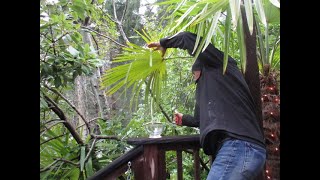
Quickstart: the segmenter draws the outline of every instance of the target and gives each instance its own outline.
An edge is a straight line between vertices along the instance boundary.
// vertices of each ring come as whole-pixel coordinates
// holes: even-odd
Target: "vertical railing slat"
[[[194,164],[194,168],[195,180],[200,180],[200,164],[199,153],[199,149],[193,149]]]
[[[177,156],[177,166],[178,172],[177,170],[178,180],[183,180],[183,176],[182,165],[182,152],[181,150],[177,150],[176,152]]]
[[[166,180],[167,173],[166,172],[166,161],[165,157],[166,159],[165,154],[166,154],[165,150],[159,150],[158,159],[159,176],[159,180]]]

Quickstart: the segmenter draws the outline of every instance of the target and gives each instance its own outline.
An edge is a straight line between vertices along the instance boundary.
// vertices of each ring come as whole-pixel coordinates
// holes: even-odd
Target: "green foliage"
[[[41,9],[42,7],[41,13],[45,13],[49,15],[48,20],[41,19],[40,28],[40,81],[53,84],[57,87],[64,86],[64,87],[73,82],[76,77],[80,75],[91,75],[95,68],[102,65],[102,61],[95,50],[83,41],[80,24],[78,21],[78,17],[83,20],[86,15],[91,14],[96,14],[92,5],[88,4],[83,0],[78,0],[70,3],[61,2],[57,4],[49,6],[42,4]]]
[[[98,119],[94,131],[102,135],[110,135],[119,137],[120,141],[101,139],[97,140],[90,156],[84,161],[94,140],[89,136],[83,137],[85,145],[80,147],[70,133],[50,109],[43,95],[50,97],[70,119],[75,116],[75,112],[63,99],[42,87],[46,82],[50,87],[54,85],[59,92],[67,94],[72,90],[74,79],[81,75],[91,75],[97,67],[102,66],[102,61],[111,48],[118,48],[104,39],[98,33],[104,34],[116,39],[119,34],[116,23],[112,20],[113,10],[110,1],[97,1],[93,4],[88,0],[60,0],[59,2],[50,4],[45,1],[40,1],[41,6],[40,13],[48,14],[48,19],[40,18],[40,73],[41,77],[40,110],[40,158],[41,179],[85,179],[110,163],[132,148],[125,140],[132,137],[148,137],[144,126],[152,117],[166,124],[166,128],[162,136],[198,134],[200,129],[196,128],[176,126],[172,123],[173,113],[175,109],[184,114],[192,114],[194,109],[194,99],[195,85],[192,80],[191,67],[194,60],[185,52],[178,49],[168,49],[166,55],[163,59],[159,52],[144,47],[145,43],[158,40],[163,37],[184,29],[208,37],[202,42],[198,41],[198,49],[205,47],[206,43],[213,42],[217,48],[224,49],[228,48],[230,54],[236,59],[240,59],[240,38],[231,26],[231,17],[227,16],[225,21],[224,14],[220,17],[220,11],[225,14],[229,1],[225,0],[202,1],[188,0],[178,0],[164,1],[158,11],[162,18],[157,14],[153,15],[150,11],[143,29],[140,16],[136,13],[140,6],[140,0],[129,1],[128,7],[123,23],[124,29],[132,43],[122,50],[113,63],[113,67],[104,74],[102,88],[106,88],[110,95],[120,91],[120,95],[116,94],[115,98],[130,97],[130,101],[116,110],[117,114],[113,115],[107,120]],[[280,39],[279,32],[280,26],[272,12],[279,11],[272,6],[273,11],[265,11],[267,22],[273,22],[268,24],[267,37],[265,27],[259,24],[262,48],[257,49],[266,51],[266,44],[270,48],[269,55],[264,57],[270,61],[273,67],[279,68],[280,56]],[[191,154],[183,152],[184,179],[193,179],[193,158]],[[171,175],[171,179],[175,179],[176,173],[175,152],[168,152],[166,156],[168,169]],[[86,31],[95,37],[94,48],[84,42]],[[125,0],[116,1],[118,19],[122,16]],[[97,33],[92,32],[82,27],[85,17],[90,17],[91,26]],[[148,98],[156,98],[154,105],[155,111],[151,115]],[[126,111],[124,105],[136,104],[134,111]],[[199,155],[207,163],[208,158],[201,150]],[[201,179],[205,179],[208,172],[201,170]],[[160,104],[170,119],[166,119],[159,106]],[[264,5],[269,1],[262,1]]]
[[[126,93],[128,89],[132,87],[132,98],[130,104],[134,101],[138,101],[139,93],[144,84],[145,86],[145,93],[146,103],[149,94],[153,92],[153,97],[157,100],[161,98],[161,92],[162,84],[166,77],[166,63],[161,56],[160,52],[147,48],[141,47],[132,43],[128,43],[129,47],[124,47],[123,51],[120,55],[115,58],[114,63],[121,63],[126,62],[126,64],[122,64],[110,69],[106,71],[102,79],[101,86],[103,88],[109,88],[106,92],[110,95],[118,91],[122,88],[122,93]],[[147,34],[143,35],[139,33],[142,38],[147,42],[145,43],[151,42],[152,39],[156,39],[155,37],[151,37]],[[132,99],[135,97],[137,99]]]
[[[202,42],[198,41],[196,43],[194,52],[196,52],[194,59],[206,48],[209,42],[213,43],[214,36],[220,36],[217,30],[216,18],[224,21],[224,15],[228,18],[228,23],[222,23],[217,26],[227,26],[229,32],[230,20],[232,23],[232,31],[236,30],[237,34],[236,35],[238,40],[240,52],[239,54],[241,69],[245,72],[246,60],[244,37],[243,27],[241,15],[241,7],[245,8],[245,13],[248,23],[249,31],[253,33],[253,21],[254,17],[259,18],[261,23],[265,28],[270,23],[277,23],[279,19],[279,15],[280,9],[271,4],[269,0],[255,0],[253,4],[249,1],[245,0],[243,6],[240,1],[217,0],[213,1],[203,0],[198,1],[190,0],[176,1],[178,0],[172,0],[159,3],[161,5],[166,5],[170,4],[169,9],[174,9],[170,16],[171,19],[170,33],[174,32],[177,33],[187,30],[196,33],[198,37],[203,36]],[[226,57],[229,55],[229,42],[233,38],[227,34],[221,36],[225,39],[224,47],[220,49],[227,53],[224,59],[224,70],[227,65]],[[269,56],[268,46],[264,49]],[[266,43],[269,43],[268,36],[266,36]],[[226,9],[229,9],[229,13],[225,14]],[[264,57],[262,58],[269,59]]]

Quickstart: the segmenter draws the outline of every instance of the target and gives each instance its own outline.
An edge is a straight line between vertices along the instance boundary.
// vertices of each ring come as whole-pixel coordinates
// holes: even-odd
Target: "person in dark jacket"
[[[242,73],[240,71],[235,60],[229,56],[227,68],[225,74],[223,74],[223,59],[224,53],[216,48],[210,43],[206,49],[197,58],[192,67],[194,78],[196,85],[196,98],[194,116],[180,113],[175,113],[175,120],[177,125],[181,125],[193,127],[200,127],[200,143],[204,151],[208,155],[212,155],[213,160],[207,180],[245,180],[254,179],[263,169],[266,158],[266,150],[263,131],[259,125],[254,102],[247,84]],[[167,48],[179,48],[187,51],[192,56],[194,56],[193,51],[197,35],[189,32],[182,32],[173,36],[160,39],[160,42],[151,42],[147,47],[162,51],[163,57]]]

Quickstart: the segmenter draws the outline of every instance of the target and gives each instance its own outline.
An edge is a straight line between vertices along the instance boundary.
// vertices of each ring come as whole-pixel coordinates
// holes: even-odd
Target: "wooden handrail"
[[[130,161],[132,165],[132,170],[133,170],[135,179],[140,180],[166,180],[167,176],[166,167],[165,157],[166,151],[174,150],[177,154],[177,173],[178,180],[183,180],[182,159],[182,151],[192,150],[192,152],[194,159],[194,180],[200,180],[200,165],[199,150],[200,148],[199,135],[187,135],[185,136],[166,136],[159,138],[133,138],[127,139],[127,143],[136,146],[134,148],[124,155],[120,157],[114,161],[106,167],[100,170],[91,177],[90,176],[89,180],[114,180],[123,174],[127,171],[128,167],[127,163]]]
[[[87,179],[88,180],[102,180],[106,179],[106,180],[115,178],[114,176],[120,175],[127,170],[127,163],[136,159],[143,154],[143,147],[141,146],[136,146],[125,154],[121,156],[104,168],[103,168],[98,171],[92,176]]]

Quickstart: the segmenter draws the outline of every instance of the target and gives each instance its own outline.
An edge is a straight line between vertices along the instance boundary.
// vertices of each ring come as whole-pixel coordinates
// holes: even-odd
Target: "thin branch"
[[[115,2],[116,1],[112,0],[114,13],[114,16],[117,22],[118,24],[119,22],[117,16],[115,4]]]
[[[92,38],[94,41],[96,45],[98,55],[100,55],[99,50],[99,46],[97,41],[93,35],[93,34],[90,33]]]
[[[54,40],[52,27],[50,24],[50,28],[51,38],[53,39],[51,39],[53,51],[54,51],[54,55],[58,55],[56,54],[55,45],[55,41]]]
[[[91,129],[89,124],[86,120],[85,118],[75,106],[65,97],[59,92],[56,90],[52,88],[51,88],[45,84],[44,86],[48,89],[55,93],[67,102],[72,108],[73,109],[77,112],[77,114],[81,117],[85,124],[89,132],[90,135],[91,133]]]
[[[56,160],[54,161],[46,167],[42,169],[40,169],[40,173],[43,172],[44,172],[50,169],[51,167],[52,166],[58,162],[58,160]]]
[[[70,132],[78,144],[83,145],[84,145],[84,143],[80,136],[70,123],[68,122],[67,118],[63,112],[57,104],[47,96],[45,95],[43,95],[47,103],[51,106],[50,109],[55,112],[55,113],[61,120],[65,120],[64,124],[65,126]]]
[[[81,27],[81,28],[86,29],[97,34],[110,40],[116,44],[123,47],[127,47],[127,46],[120,43],[116,41],[110,37],[106,35],[104,35],[92,29],[82,26]]]
[[[64,134],[51,138],[41,143],[40,142],[40,146],[50,141],[61,137],[67,134],[68,133],[64,133]]]
[[[43,124],[47,124],[54,121],[60,121],[62,119],[51,119],[53,120],[49,120],[43,123]]]
[[[99,119],[103,119],[101,117],[98,117],[94,118],[88,121],[88,123],[90,123]],[[79,128],[84,126],[86,124],[83,124],[79,126],[75,129],[79,129]]]
[[[92,151],[95,145],[97,138],[94,138],[93,142],[92,143],[91,147],[86,157],[85,158],[84,162],[87,162],[88,158],[89,158]]]
[[[106,14],[102,8],[101,6],[100,8],[101,12],[105,13],[103,14],[105,15],[112,21],[115,23],[119,23],[111,17],[107,12]]]
[[[171,119],[170,118],[166,112],[164,110],[160,103],[158,103],[159,107],[161,111],[164,115],[168,121],[168,122],[172,123]]]
[[[61,159],[57,159],[55,160],[60,161],[71,164],[77,167],[79,167],[79,163],[80,165],[79,161],[78,163],[72,162],[72,161],[60,158]]]
[[[40,136],[48,130],[55,126],[56,125],[60,123],[65,123],[65,120],[60,120],[62,121],[57,121],[48,127],[45,126],[45,129],[41,131],[40,132]]]
[[[65,36],[69,34],[69,32],[66,32],[66,33],[62,35],[58,38],[55,40],[54,39],[54,43],[55,43]]]
[[[68,133],[64,133],[64,134],[54,137],[45,141],[39,144],[41,145],[46,143],[50,141],[61,137],[67,134]],[[97,120],[98,119],[102,119],[99,117],[95,117],[97,118],[94,118],[87,122],[90,123]],[[86,124],[84,124],[79,126],[75,129],[78,129],[83,126]],[[105,138],[101,137],[101,139],[114,139],[112,138]]]
[[[119,30],[123,38],[126,42],[126,43],[130,42],[126,36],[126,35],[123,29],[122,24],[117,17],[116,11],[115,2],[116,1],[112,0],[113,4],[114,15],[118,25]]]
[[[92,134],[93,137],[97,139],[113,139],[119,141],[121,140],[116,136],[101,135],[98,135]]]
[[[123,20],[127,10],[128,0],[126,0],[125,5],[122,16],[120,22],[122,25]]]
[[[151,97],[155,100],[156,104],[158,104],[159,107],[162,113],[166,118],[168,121],[168,122],[172,123],[172,121],[171,121],[169,116],[168,115],[164,110],[160,103],[159,104],[153,94],[151,89],[149,89]],[[146,82],[145,82],[146,84],[148,83]]]

